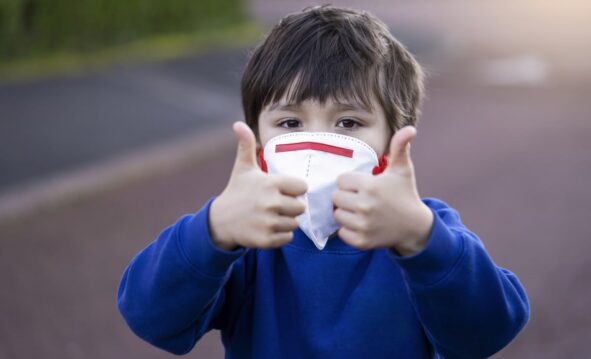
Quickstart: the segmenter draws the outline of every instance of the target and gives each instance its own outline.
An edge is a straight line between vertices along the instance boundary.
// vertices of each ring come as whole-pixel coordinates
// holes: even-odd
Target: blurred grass
[[[261,29],[247,20],[245,0],[177,0],[171,1],[151,0],[0,0],[0,78],[21,78],[65,71],[75,71],[104,65],[113,61],[169,58],[210,46],[237,46],[257,40]]]
[[[240,24],[195,32],[160,35],[138,40],[125,44],[107,47],[91,52],[61,51],[29,58],[7,61],[0,61],[0,80],[9,81],[32,79],[51,75],[86,71],[101,68],[113,63],[140,62],[147,62],[168,59],[218,48],[239,47],[249,46],[259,40],[264,30],[260,25],[249,22]]]
[[[154,35],[169,34],[219,28],[243,22],[246,18],[244,0],[124,0],[0,0],[0,61],[20,59],[61,50],[81,52],[95,51],[105,46],[123,44]]]

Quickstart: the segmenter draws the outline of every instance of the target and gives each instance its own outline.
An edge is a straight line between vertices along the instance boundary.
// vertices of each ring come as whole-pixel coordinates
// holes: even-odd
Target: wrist
[[[208,224],[212,242],[216,247],[226,250],[235,250],[238,246],[224,230],[224,229],[228,227],[223,224],[223,219],[220,224],[220,220],[223,218],[222,215],[223,211],[221,207],[222,207],[218,196],[212,203],[210,207]]]
[[[402,242],[394,246],[396,251],[403,256],[411,256],[420,252],[426,247],[432,228],[434,220],[433,214],[429,207],[425,205],[421,200],[420,205],[417,209],[408,234]]]

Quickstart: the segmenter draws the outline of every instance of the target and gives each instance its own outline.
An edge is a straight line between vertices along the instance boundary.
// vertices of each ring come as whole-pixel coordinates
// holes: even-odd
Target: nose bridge
[[[309,115],[307,132],[331,132],[331,128],[330,119],[327,113],[323,111],[315,111]]]

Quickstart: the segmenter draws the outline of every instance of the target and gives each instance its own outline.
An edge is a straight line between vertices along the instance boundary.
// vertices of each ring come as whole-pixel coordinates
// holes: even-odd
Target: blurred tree
[[[171,1],[157,0],[19,0],[0,0],[0,61],[13,60],[58,51],[89,52],[105,46],[121,44],[153,35],[198,31],[235,24],[245,20],[243,0],[175,0]]]

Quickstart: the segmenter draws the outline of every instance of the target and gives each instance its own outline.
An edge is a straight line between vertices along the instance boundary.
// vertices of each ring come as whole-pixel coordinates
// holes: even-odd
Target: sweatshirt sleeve
[[[123,273],[118,292],[117,302],[119,310],[132,331],[145,340],[160,348],[176,354],[183,354],[189,352],[200,338],[210,329],[215,328],[219,329],[222,309],[226,300],[227,285],[230,279],[237,280],[244,279],[242,258],[247,249],[239,248],[233,251],[222,250],[214,246],[209,233],[208,220],[209,208],[213,199],[210,199],[205,206],[196,213],[182,216],[177,222],[162,231],[156,239],[133,258]]]
[[[515,275],[507,270],[496,266],[488,254],[479,238],[462,224],[458,213],[442,201],[435,199],[423,199],[424,203],[433,211],[434,221],[427,245],[422,251],[412,256],[402,257],[392,250],[388,252],[402,269],[414,306],[427,335],[438,354],[446,358],[485,358],[500,350],[510,342],[526,324],[529,319],[529,303],[524,289]]]

